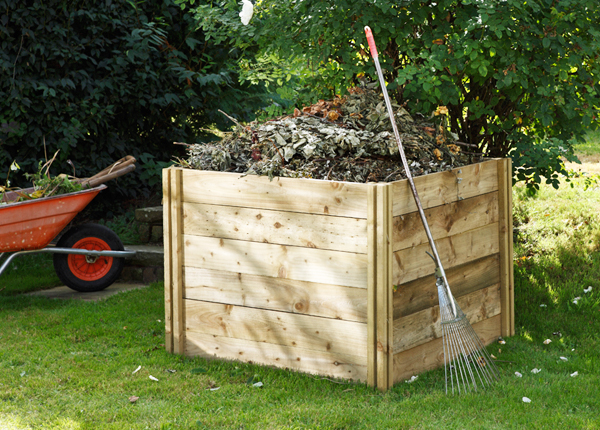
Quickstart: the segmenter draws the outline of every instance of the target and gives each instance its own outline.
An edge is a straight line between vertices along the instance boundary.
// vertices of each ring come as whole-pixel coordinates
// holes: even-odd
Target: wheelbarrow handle
[[[135,157],[131,156],[132,155],[128,155],[113,163],[109,166],[95,175],[88,179],[93,179],[104,176],[116,170],[119,170],[124,168],[135,163],[136,161]]]
[[[82,187],[87,188],[92,188],[133,171],[137,168],[134,164],[130,164],[122,168],[103,175],[96,175],[88,179],[84,179],[81,183]]]

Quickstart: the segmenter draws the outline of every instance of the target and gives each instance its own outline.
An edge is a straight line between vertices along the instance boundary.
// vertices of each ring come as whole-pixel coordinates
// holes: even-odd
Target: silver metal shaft
[[[431,247],[437,270],[439,270],[439,276],[443,279],[445,288],[450,299],[450,304],[455,318],[458,317],[454,298],[452,294],[433,238],[419,197],[409,167],[403,148],[401,139],[397,127],[392,106],[390,101],[385,82],[380,64],[377,56],[373,56],[374,61],[378,75],[380,84],[389,115],[393,130],[397,143],[402,162],[419,214]]]

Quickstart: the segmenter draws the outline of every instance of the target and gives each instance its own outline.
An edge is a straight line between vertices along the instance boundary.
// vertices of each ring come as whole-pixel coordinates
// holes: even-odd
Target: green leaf
[[[480,65],[478,69],[479,73],[482,77],[486,77],[488,72],[487,67],[484,65]]]
[[[546,37],[542,39],[542,46],[546,49],[550,47],[551,42],[549,38],[547,37]]]

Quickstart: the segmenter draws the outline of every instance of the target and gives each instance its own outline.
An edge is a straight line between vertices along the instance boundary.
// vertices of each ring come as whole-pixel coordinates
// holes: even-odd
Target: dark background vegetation
[[[229,128],[228,120],[216,110],[221,109],[242,120],[251,119],[264,93],[264,86],[240,84],[235,67],[238,50],[225,41],[218,43],[207,40],[202,30],[196,30],[194,18],[170,0],[148,1],[101,0],[54,0],[44,1],[0,0],[0,166],[4,176],[13,159],[19,163],[22,172],[36,172],[40,160],[50,159],[56,151],[60,151],[50,173],[74,173],[67,160],[72,160],[77,177],[91,176],[125,155],[134,155],[139,161],[136,173],[120,178],[98,197],[106,203],[97,207],[108,211],[115,200],[148,199],[156,197],[161,178],[160,169],[173,157],[182,155],[183,146],[172,145],[174,141],[194,142],[211,136],[203,129],[210,127]],[[13,184],[26,187],[26,179],[12,174]]]

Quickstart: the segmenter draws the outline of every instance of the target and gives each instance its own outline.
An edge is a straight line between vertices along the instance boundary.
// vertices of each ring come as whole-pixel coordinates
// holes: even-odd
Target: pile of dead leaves
[[[218,142],[188,145],[188,159],[178,161],[183,166],[195,169],[243,173],[269,176],[298,177],[356,182],[388,182],[406,178],[403,170],[398,148],[389,117],[382,95],[371,86],[351,89],[349,96],[328,101],[322,100],[314,105],[295,110],[293,115],[282,117],[262,123],[252,123],[246,126],[238,124],[235,130]],[[459,142],[448,132],[445,107],[439,107],[429,118],[419,114],[414,119],[403,106],[393,105],[395,119],[412,175],[417,176],[446,170],[480,161],[479,154],[467,152],[470,145]]]

